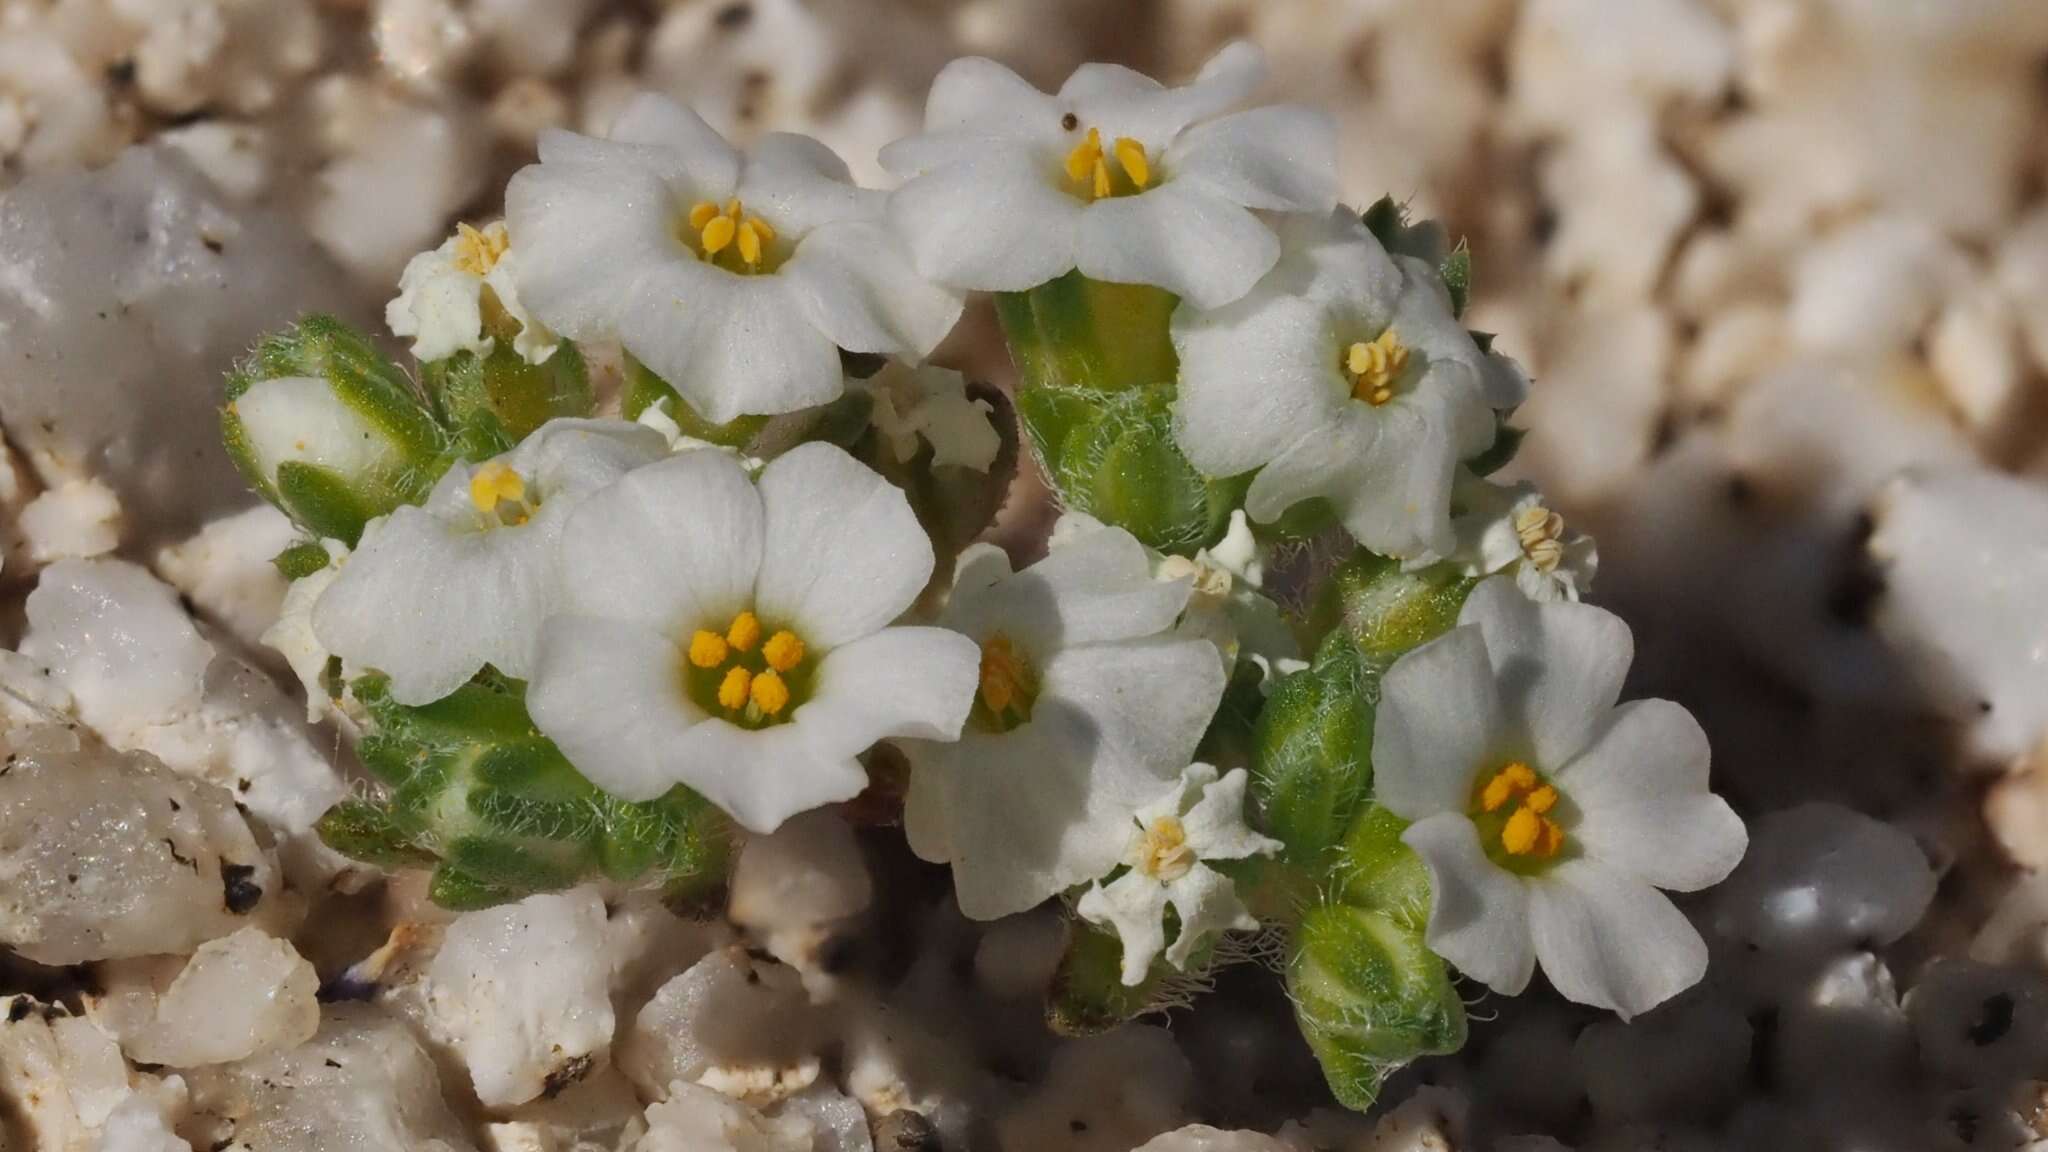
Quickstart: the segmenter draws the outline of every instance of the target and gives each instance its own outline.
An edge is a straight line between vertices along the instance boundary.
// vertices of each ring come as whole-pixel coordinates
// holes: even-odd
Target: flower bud
[[[1373,712],[1369,693],[1376,696],[1376,683],[1346,635],[1333,632],[1323,643],[1310,667],[1281,679],[1260,713],[1253,742],[1252,795],[1261,812],[1263,830],[1286,845],[1282,859],[1298,867],[1315,870],[1327,866],[1326,855],[1337,846],[1369,792]]]
[[[1413,571],[1405,570],[1401,562],[1360,550],[1331,575],[1311,620],[1317,631],[1336,627],[1349,636],[1368,665],[1378,673],[1403,654],[1455,627],[1461,607],[1476,581],[1449,565],[1439,564]],[[1375,673],[1373,696],[1377,698]]]
[[[229,376],[221,427],[230,456],[255,488],[312,534],[355,544],[366,521],[423,496],[435,477],[446,437],[401,372],[360,334],[329,317],[315,315],[265,339]]]
[[[482,357],[466,350],[421,366],[423,381],[449,422],[458,427],[494,420],[509,446],[517,443],[549,420],[562,417],[581,418],[594,414],[595,402],[584,361],[573,344],[564,340],[544,362],[532,364],[514,350],[510,341],[501,339]]]
[[[1069,947],[1055,974],[1048,996],[1047,1026],[1058,1035],[1081,1036],[1107,1031],[1136,1017],[1185,1003],[1194,990],[1202,986],[1214,950],[1210,944],[1199,948],[1184,971],[1176,971],[1161,957],[1155,958],[1142,983],[1128,987],[1121,980],[1122,943],[1114,931],[1076,919],[1071,923]]]
[[[1467,1026],[1463,1005],[1441,959],[1428,949],[1421,924],[1408,924],[1384,912],[1332,902],[1310,910],[1297,929],[1286,978],[1300,1028],[1319,1061],[1335,1097],[1346,1106],[1361,1111],[1371,1108],[1384,1078],[1419,1056],[1452,1052],[1463,1046]]]

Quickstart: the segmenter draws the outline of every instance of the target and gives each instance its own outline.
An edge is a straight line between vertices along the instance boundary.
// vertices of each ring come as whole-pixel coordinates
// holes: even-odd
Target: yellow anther
[[[492,461],[481,466],[472,474],[469,492],[473,505],[486,516],[495,516],[508,525],[523,523],[531,513],[526,501],[526,484],[517,472],[502,462]]]
[[[762,713],[769,716],[776,716],[788,706],[790,699],[790,691],[783,679],[773,669],[759,673],[752,678],[749,694],[753,705]]]
[[[1504,806],[1514,797],[1516,789],[1504,772],[1495,776],[1485,784],[1481,796],[1481,807],[1484,812],[1495,812]]]
[[[724,211],[726,215],[737,223],[741,218],[743,211],[743,206],[741,200],[736,198],[729,198],[725,205]]]
[[[788,630],[779,630],[768,639],[762,650],[762,655],[769,668],[778,673],[789,673],[800,664],[805,654],[805,646],[796,634]]]
[[[1093,165],[1091,190],[1095,199],[1109,198],[1113,191],[1109,169],[1105,160],[1098,158]]]
[[[1117,160],[1136,188],[1141,190],[1149,185],[1151,177],[1149,165],[1144,147],[1139,141],[1130,137],[1118,137],[1113,145]]]
[[[753,679],[752,674],[742,666],[729,669],[720,683],[717,693],[717,702],[728,711],[738,711],[747,704]]]
[[[1083,141],[1071,150],[1065,160],[1065,170],[1070,180],[1078,184],[1087,184],[1103,158],[1103,149],[1099,129],[1091,127]]]
[[[1507,821],[1501,832],[1501,844],[1510,855],[1520,856],[1529,854],[1543,837],[1543,818],[1528,808],[1524,807],[1516,810]]]
[[[762,238],[751,221],[739,225],[737,233],[738,251],[743,262],[750,266],[759,264],[762,254]]]
[[[458,223],[454,259],[455,266],[461,271],[478,277],[487,276],[509,247],[509,235],[503,222],[495,222],[480,231],[466,223]]]
[[[726,633],[725,639],[732,648],[742,652],[750,652],[760,643],[762,630],[761,621],[750,611],[743,611],[734,617]]]
[[[707,257],[714,256],[733,243],[737,230],[737,226],[732,217],[727,215],[718,215],[710,219],[701,229],[700,239],[703,250]]]
[[[1030,720],[1038,689],[1037,677],[1026,656],[1020,652],[1006,634],[999,632],[990,635],[982,644],[978,690],[972,715],[978,724],[986,730],[998,732],[1006,731]]]
[[[1526,557],[1539,571],[1548,572],[1554,571],[1562,561],[1564,553],[1563,537],[1565,526],[1562,516],[1538,504],[1523,509],[1514,516],[1513,525]]]
[[[1549,785],[1544,785],[1529,792],[1523,802],[1524,807],[1538,814],[1547,814],[1556,804],[1559,797],[1557,790]]]
[[[701,232],[706,225],[721,212],[720,208],[714,203],[707,201],[699,201],[692,207],[688,216],[689,225],[692,231]]]
[[[776,231],[764,220],[757,216],[749,216],[746,222],[758,233],[761,240],[764,244],[772,244],[778,235]]]
[[[1185,828],[1181,820],[1173,816],[1161,816],[1146,825],[1135,839],[1125,861],[1134,868],[1167,884],[1186,875],[1197,861],[1195,852],[1187,845]]]
[[[1386,404],[1394,395],[1393,386],[1408,364],[1409,352],[1390,326],[1371,342],[1353,342],[1346,350],[1343,367],[1352,384],[1353,396],[1374,406]]]
[[[695,667],[708,670],[719,666],[725,662],[729,650],[725,639],[716,633],[701,629],[693,633],[688,650],[688,661]]]

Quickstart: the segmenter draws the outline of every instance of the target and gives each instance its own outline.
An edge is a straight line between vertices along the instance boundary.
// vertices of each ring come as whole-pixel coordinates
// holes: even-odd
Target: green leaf
[[[286,547],[272,559],[273,565],[287,581],[294,581],[326,569],[331,561],[325,546],[317,540],[301,540]]]
[[[1333,632],[1321,645],[1310,667],[1283,678],[1267,700],[1256,727],[1250,790],[1266,833],[1285,844],[1284,861],[1317,873],[1330,865],[1329,857],[1370,792],[1373,707],[1377,699],[1377,672],[1367,667],[1345,635]]]
[[[1453,1052],[1463,1046],[1468,1026],[1463,1006],[1443,961],[1427,948],[1421,928],[1406,925],[1381,912],[1333,902],[1311,910],[1298,927],[1286,977],[1300,1028],[1321,1065],[1333,1093],[1345,1106],[1362,1111],[1371,1108],[1387,1075],[1420,1056]]]
[[[400,825],[386,806],[362,800],[346,800],[331,809],[317,822],[316,829],[321,839],[338,852],[352,859],[386,868],[432,866],[436,861],[435,855],[413,845],[410,831]]]

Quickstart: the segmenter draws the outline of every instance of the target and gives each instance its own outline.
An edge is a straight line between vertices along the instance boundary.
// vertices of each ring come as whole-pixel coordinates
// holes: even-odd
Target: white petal
[[[844,749],[846,756],[859,754],[884,736],[946,741],[957,739],[972,705],[978,683],[979,649],[971,640],[947,629],[895,626],[830,651],[816,668],[812,697],[793,713],[793,722],[807,727],[816,746]]]
[[[985,583],[969,582],[965,564],[943,622],[980,640],[996,629],[1004,631],[1033,651],[1049,653],[1066,646],[1155,635],[1171,628],[1185,606],[1191,589],[1188,581],[1155,581],[1144,546],[1122,529],[1104,529],[1057,547],[1044,559],[1021,572]],[[995,573],[994,567],[974,571]]]
[[[1693,892],[1717,883],[1739,863],[1748,843],[1743,822],[1721,798],[1708,792],[1709,748],[1705,734],[1689,712],[1673,702],[1653,699],[1629,702],[1614,710],[1580,756],[1555,774],[1555,780],[1581,814],[1570,835],[1587,855],[1623,870],[1659,888]]]
[[[1181,923],[1176,938],[1166,952],[1167,960],[1177,969],[1184,969],[1198,947],[1210,938],[1231,930],[1254,931],[1259,925],[1237,894],[1230,878],[1215,870],[1198,864],[1185,875],[1167,886],[1168,895]],[[1131,983],[1127,965],[1124,977],[1125,983]]]
[[[1346,529],[1367,548],[1385,555],[1404,557],[1448,553],[1456,546],[1450,520],[1451,489],[1458,455],[1449,430],[1422,405],[1396,401],[1367,412],[1364,405],[1353,405],[1361,418],[1372,420],[1378,427],[1371,445],[1340,488],[1328,495]]]
[[[652,628],[686,631],[699,627],[722,629],[735,613],[751,606],[763,549],[764,521],[761,498],[738,462],[724,452],[699,451],[681,454],[640,469],[585,500],[569,519],[562,541],[563,601],[567,610],[593,616],[642,621]]]
[[[542,630],[539,651],[525,701],[536,726],[554,742],[580,773],[611,794],[634,801],[654,799],[688,777],[678,753],[689,731],[705,717],[683,692],[679,672],[683,654],[669,637],[638,622],[565,615],[551,618]]]
[[[395,336],[412,337],[411,351],[423,363],[444,359],[461,350],[487,355],[493,340],[483,333],[481,299],[484,280],[456,267],[450,252],[453,243],[445,243],[438,249],[422,252],[409,260],[400,277],[400,294],[386,305],[385,322]]]
[[[1078,713],[1076,725],[1065,731],[1075,755],[1093,759],[1107,768],[1093,782],[1097,795],[1122,805],[1127,812],[1153,800],[1182,774],[1220,701],[1225,682],[1220,657],[1207,641],[1160,638],[1071,648],[1053,654],[1042,666],[1041,710],[1052,700]]]
[[[1298,296],[1335,308],[1360,326],[1360,336],[1375,336],[1391,319],[1404,282],[1401,271],[1356,213],[1342,205],[1323,215],[1290,215],[1279,218],[1273,226],[1284,253],[1261,291]]]
[[[1180,362],[1179,390],[1174,412],[1175,441],[1198,469],[1212,476],[1234,476],[1271,461],[1303,437],[1324,427],[1344,396],[1335,335],[1322,308],[1300,297],[1270,293],[1263,285],[1223,309],[1205,312],[1185,304],[1175,311],[1171,332]]]
[[[906,809],[906,830],[912,848],[923,859],[952,864],[957,901],[964,915],[987,921],[1026,910],[1071,887],[1103,876],[1117,864],[1131,839],[1133,806],[1110,799],[1096,777],[1110,774],[1114,768],[1073,757],[1065,730],[1078,719],[1054,702],[1017,729],[995,736],[968,729],[957,744],[906,743],[914,767]]]
[[[625,348],[674,387],[696,412],[713,423],[726,423],[744,414],[777,414],[820,405],[837,397],[843,389],[843,372],[836,348],[805,316],[793,287],[778,275],[743,276],[685,256],[665,262],[642,277],[618,319],[618,335]]]
[[[448,695],[490,662],[513,677],[526,675],[537,630],[553,597],[555,540],[560,532],[560,515],[488,532],[452,525],[418,506],[404,506],[366,530],[362,543],[313,610],[314,632],[324,646],[347,661],[387,673],[393,698],[404,704],[421,705]]]
[[[1265,72],[1263,54],[1247,42],[1239,41],[1226,46],[1205,65],[1193,84],[1168,89],[1148,77],[1114,64],[1086,63],[1074,72],[1058,93],[1060,101],[1072,106],[1084,125],[1099,128],[1106,140],[1129,135],[1152,148],[1164,148],[1188,125],[1220,114],[1247,98],[1262,80]]]
[[[1127,987],[1142,984],[1152,962],[1165,945],[1164,915],[1168,902],[1167,889],[1155,879],[1133,870],[1105,887],[1098,883],[1082,896],[1075,906],[1076,913],[1092,924],[1112,924],[1122,944],[1121,980]]]
[[[752,833],[770,834],[792,815],[859,796],[868,783],[864,767],[851,755],[818,742],[819,733],[800,723],[787,723],[749,732],[716,717],[697,725],[678,743],[673,753],[682,780]]]
[[[1034,134],[1042,123],[1058,121],[1060,114],[1056,101],[1003,65],[982,57],[964,57],[949,62],[933,81],[927,97],[925,127],[928,133],[970,125],[987,132],[1000,134],[1007,125],[1019,132]]]
[[[1342,499],[1357,491],[1363,461],[1373,448],[1381,424],[1354,403],[1347,402],[1334,406],[1324,427],[1305,434],[1261,469],[1246,492],[1245,509],[1252,520],[1263,523],[1272,522],[1296,504],[1314,498]]]
[[[508,231],[520,255],[515,272],[519,295],[526,308],[553,330],[577,340],[607,339],[641,275],[668,259],[688,258],[670,231],[676,210],[669,190],[654,173],[630,165],[542,164],[522,168],[508,184],[505,195]]]
[[[779,132],[766,134],[752,146],[737,193],[748,213],[759,214],[783,235],[799,240],[829,222],[845,220],[881,220],[886,194],[857,187],[843,160],[822,143],[807,136]]]
[[[1202,860],[1235,859],[1277,852],[1283,847],[1280,843],[1257,833],[1246,824],[1244,799],[1248,781],[1246,769],[1238,768],[1204,786],[1199,800],[1181,817],[1188,844]],[[1209,775],[1213,781],[1214,769],[1209,768]]]
[[[812,323],[837,345],[850,351],[888,354],[921,361],[952,329],[964,307],[964,296],[919,277],[910,262],[908,253],[889,229],[877,223],[850,221],[830,225],[806,236],[780,274],[789,280]]]
[[[1416,820],[1441,812],[1461,812],[1467,807],[1476,775],[1489,765],[1499,719],[1496,686],[1483,635],[1477,628],[1459,627],[1399,657],[1384,675],[1374,727],[1372,753],[1374,794],[1379,803],[1406,819]]]
[[[756,610],[767,620],[789,624],[821,652],[875,632],[905,612],[929,579],[935,563],[930,542],[902,492],[839,448],[821,441],[800,445],[769,464],[758,478],[766,525],[765,544],[755,590]]]
[[[1162,166],[1176,182],[1185,182],[1230,202],[1254,209],[1325,214],[1335,209],[1338,197],[1335,124],[1326,113],[1298,105],[1274,105],[1239,112],[1190,128],[1166,152]]]
[[[1522,596],[1510,579],[1495,576],[1477,585],[1461,611],[1460,623],[1480,626],[1499,685],[1503,717],[1514,738],[1545,772],[1560,769],[1581,751],[1616,702],[1632,657],[1632,637],[1626,624],[1613,614],[1589,605],[1570,603],[1537,604]]]
[[[1517,995],[1526,987],[1535,965],[1529,921],[1529,893],[1523,881],[1496,866],[1483,852],[1474,825],[1457,812],[1441,812],[1411,825],[1402,835],[1403,842],[1418,853],[1432,876],[1431,908],[1426,935],[1428,946],[1467,975],[1506,995]]]
[[[615,119],[607,136],[614,141],[652,146],[668,154],[685,175],[689,193],[695,197],[719,200],[739,183],[741,172],[741,154],[692,109],[657,93],[642,92],[627,102]]]
[[[1566,859],[1529,885],[1531,934],[1545,974],[1558,991],[1575,1002],[1614,1010],[1624,1021],[1650,1009],[1698,982],[1707,970],[1708,950],[1695,928],[1667,898],[1649,886],[1595,859]]]
[[[1024,291],[1073,269],[1082,204],[1054,186],[1033,156],[1021,150],[975,152],[908,182],[891,194],[887,207],[891,226],[909,249],[918,272],[926,278],[959,290]]]
[[[557,418],[542,425],[502,459],[539,489],[541,499],[558,502],[565,498],[575,501],[605,487],[636,468],[665,458],[668,446],[658,432],[640,424],[614,419]]]
[[[1196,187],[1171,180],[1140,194],[1096,201],[1081,212],[1075,264],[1085,276],[1105,281],[1150,284],[1170,291],[1199,307],[1216,308],[1239,298],[1279,259],[1279,242],[1269,228],[1248,210]]]

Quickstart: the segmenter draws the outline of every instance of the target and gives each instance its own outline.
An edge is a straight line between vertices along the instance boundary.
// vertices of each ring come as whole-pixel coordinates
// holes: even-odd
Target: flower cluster
[[[895,190],[863,190],[817,141],[773,135],[742,152],[688,110],[650,94],[627,103],[606,139],[552,131],[507,189],[505,220],[470,226],[408,266],[386,319],[422,362],[418,386],[363,338],[320,318],[266,341],[231,379],[223,428],[244,472],[307,533],[278,563],[298,581],[276,635],[315,698],[355,730],[385,793],[335,809],[322,831],[343,852],[392,866],[434,862],[436,899],[478,905],[602,874],[690,887],[723,880],[720,824],[767,835],[797,814],[834,803],[901,826],[912,852],[950,867],[961,911],[988,920],[1062,900],[1075,925],[1051,1018],[1077,1028],[1128,1018],[1217,963],[1282,948],[1300,1022],[1342,1099],[1362,1107],[1390,1066],[1462,1042],[1465,1017],[1451,973],[1520,993],[1538,962],[1560,993],[1629,1016],[1670,998],[1704,973],[1701,937],[1657,889],[1698,890],[1730,872],[1747,842],[1740,819],[1707,789],[1707,744],[1686,711],[1662,700],[1617,705],[1631,640],[1619,618],[1585,603],[1595,552],[1534,489],[1488,479],[1514,452],[1506,420],[1529,381],[1460,320],[1471,261],[1383,201],[1364,213],[1339,205],[1329,121],[1300,107],[1240,107],[1262,79],[1259,54],[1237,44],[1183,88],[1093,64],[1048,96],[990,60],[957,60],[934,82],[926,131],[883,151]],[[1020,376],[1013,400],[925,363],[975,291],[992,292]],[[974,540],[1004,500],[1022,442],[1067,512],[1035,564]],[[1281,557],[1336,554],[1338,565],[1285,565],[1291,614],[1265,591]],[[592,380],[579,348],[622,351],[623,384]]]

